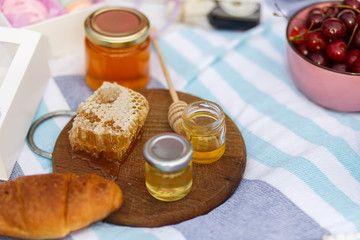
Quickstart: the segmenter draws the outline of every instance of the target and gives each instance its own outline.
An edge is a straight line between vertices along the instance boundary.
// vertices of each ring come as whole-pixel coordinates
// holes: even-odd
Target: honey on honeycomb
[[[146,98],[138,92],[119,85],[115,83],[104,82],[104,84],[98,89],[84,102],[79,105],[78,110],[78,114],[75,118],[71,129],[69,132],[69,137],[70,143],[73,149],[87,152],[97,157],[101,156],[119,161],[121,160],[135,140],[145,122],[149,109],[149,104]]]

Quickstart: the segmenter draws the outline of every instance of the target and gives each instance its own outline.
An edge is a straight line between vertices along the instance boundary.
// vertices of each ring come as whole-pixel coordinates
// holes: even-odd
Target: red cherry
[[[318,65],[320,65],[326,67],[328,66],[329,62],[327,57],[326,56],[324,52],[311,52],[310,54],[309,52],[308,58],[313,62]]]
[[[329,6],[324,8],[323,10],[324,14],[326,17],[327,18],[332,18],[337,16],[340,10],[338,6],[337,7],[335,3],[334,5]]]
[[[322,12],[321,8],[316,7],[316,8],[311,9],[308,14],[308,16],[312,14],[323,14],[323,10]]]
[[[345,59],[345,63],[350,66],[352,66],[355,61],[359,58],[360,54],[360,50],[358,49],[349,49],[347,53],[347,55]]]
[[[343,3],[345,5],[347,5],[351,7],[356,9],[360,9],[360,2],[357,0],[344,0]]]
[[[344,62],[336,62],[338,63],[334,63],[331,67],[332,69],[342,72],[349,72],[351,69],[349,65]]]
[[[320,51],[325,50],[326,46],[327,46],[327,42],[323,34],[319,32],[312,32],[308,34],[307,35],[307,40],[306,45],[307,43],[307,48],[311,51]]]
[[[351,41],[350,46],[354,48],[360,48],[360,28],[357,28],[354,33]]]
[[[292,41],[297,44],[300,44],[304,42],[306,37],[306,34],[308,30],[309,29],[304,26],[300,26],[293,29],[290,34],[290,41]]]
[[[308,51],[307,44],[305,43],[301,43],[303,44],[298,44],[300,45],[296,46],[297,51],[304,56],[307,56],[309,53],[309,49]]]
[[[329,59],[335,61],[339,62],[345,60],[347,51],[347,47],[344,41],[340,40],[337,40],[329,44],[326,49],[326,54]]]
[[[340,19],[336,18],[329,18],[325,20],[324,20],[321,26],[321,31],[324,35],[326,38],[334,40],[339,39],[344,37],[347,31],[346,28],[346,26]]]
[[[357,23],[357,17],[355,13],[351,10],[349,9],[345,9],[339,13],[337,17],[345,24],[347,32],[351,33],[352,32],[354,28]]]
[[[358,59],[353,63],[352,67],[352,71],[356,73],[360,73],[360,58]]]
[[[310,29],[311,26],[311,29],[315,29],[321,27],[322,23],[325,19],[325,15],[317,13],[312,13],[314,14],[309,14],[306,20],[306,27],[308,27]]]

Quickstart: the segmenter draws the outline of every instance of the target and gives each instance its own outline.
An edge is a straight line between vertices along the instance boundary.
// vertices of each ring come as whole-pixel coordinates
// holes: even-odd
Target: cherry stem
[[[309,33],[315,32],[319,32],[321,29],[322,28],[311,29],[311,28],[313,24],[314,23],[312,23],[309,28],[305,33],[297,34],[299,35],[289,37],[290,42],[291,41],[298,40],[308,40],[305,38],[303,39],[302,37]],[[294,25],[293,24],[293,28],[296,30],[298,30],[298,27]],[[319,40],[320,42],[320,39]]]
[[[280,13],[281,14],[274,13],[275,16],[280,16],[286,18],[284,19],[289,19],[289,17],[284,14],[281,10],[277,3],[275,2],[274,4],[276,8]]]
[[[310,27],[308,33],[315,32],[320,32],[321,30],[321,28],[311,29],[310,31]]]
[[[356,24],[350,38],[347,44],[347,49],[349,47],[352,41],[356,31],[358,27],[358,23],[356,23]]]
[[[338,4],[334,5],[335,7],[346,8],[356,11],[358,13],[360,13],[360,10],[348,5]]]

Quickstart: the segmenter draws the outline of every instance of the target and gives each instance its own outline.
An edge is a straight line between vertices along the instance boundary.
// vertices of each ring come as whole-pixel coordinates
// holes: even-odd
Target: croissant
[[[30,239],[47,239],[64,237],[72,231],[77,230],[102,219],[112,212],[121,207],[123,200],[122,192],[118,185],[95,174],[87,174],[80,176],[70,173],[51,173],[49,174],[43,174],[19,177],[14,180],[0,183],[0,235],[4,235],[12,237]]]

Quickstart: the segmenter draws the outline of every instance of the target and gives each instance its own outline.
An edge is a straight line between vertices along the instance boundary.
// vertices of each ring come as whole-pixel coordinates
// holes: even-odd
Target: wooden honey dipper
[[[157,37],[155,36],[156,37],[152,38],[153,44],[158,55],[160,62],[169,90],[173,103],[169,106],[168,115],[168,121],[170,126],[174,132],[181,134],[182,118],[182,114],[184,110],[187,106],[187,103],[183,101],[179,100],[178,96],[174,88],[164,60],[159,46],[157,41]]]

